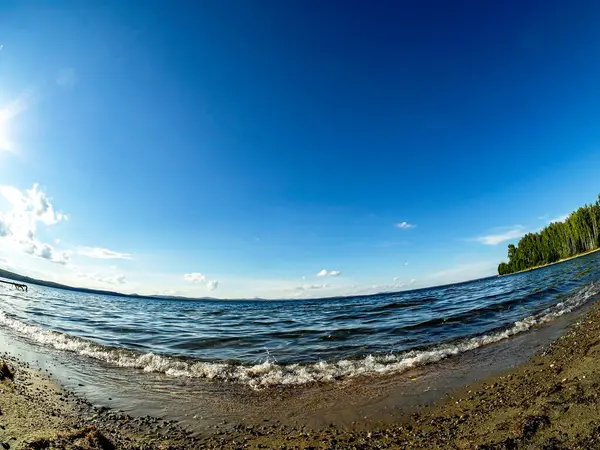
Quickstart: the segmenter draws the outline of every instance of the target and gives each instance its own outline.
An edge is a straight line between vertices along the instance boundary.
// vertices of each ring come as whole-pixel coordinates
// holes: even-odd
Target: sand
[[[6,354],[0,356],[0,450],[15,449],[169,449],[199,448],[197,438],[191,437],[188,432],[173,424],[152,417],[134,418],[120,412],[94,407],[84,400],[58,386],[46,373],[36,370]]]
[[[319,429],[293,428],[270,422],[252,426],[235,425],[220,431],[207,430],[204,436],[192,436],[176,424],[149,417],[133,418],[117,411],[95,408],[72,394],[62,390],[45,375],[6,355],[0,356],[14,372],[14,378],[0,375],[0,442],[9,448],[153,449],[222,448],[270,448],[283,449],[336,448],[485,449],[539,448],[552,449],[581,449],[600,448],[600,305],[596,304],[559,339],[535,355],[526,363],[482,382],[466,386],[450,397],[392,424],[363,426],[355,430],[341,430],[332,426]]]

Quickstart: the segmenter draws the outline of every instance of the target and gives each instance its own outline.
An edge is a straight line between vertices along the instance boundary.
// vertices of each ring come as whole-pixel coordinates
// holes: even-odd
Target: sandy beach
[[[0,359],[0,445],[4,449],[159,449],[198,448],[198,440],[176,424],[150,417],[134,418],[116,411],[94,407],[86,401],[63,389],[50,379],[47,373],[34,369],[6,354],[1,354]]]
[[[600,443],[600,191],[598,183],[600,120],[600,1],[449,2],[166,1],[13,1],[0,2],[0,450],[474,449],[599,449]]]
[[[131,417],[121,412],[92,406],[86,401],[62,389],[45,373],[31,367],[8,354],[0,355],[6,363],[2,370],[0,385],[0,440],[5,449],[34,448],[132,449],[243,448],[455,448],[464,449],[521,448],[576,449],[600,448],[600,305],[596,304],[557,340],[536,354],[527,362],[484,381],[465,386],[453,395],[391,424],[362,426],[351,429],[333,426],[319,427],[294,427],[271,421],[255,425],[228,424],[225,428],[208,430],[201,435],[193,435],[178,424],[151,417]]]

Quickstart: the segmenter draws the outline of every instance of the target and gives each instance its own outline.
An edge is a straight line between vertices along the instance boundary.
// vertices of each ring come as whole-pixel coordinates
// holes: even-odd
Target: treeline
[[[553,222],[537,233],[530,233],[521,238],[516,247],[512,244],[508,245],[508,263],[503,262],[498,265],[498,275],[504,275],[551,263],[596,249],[600,246],[600,195],[595,203],[581,207],[570,215],[564,222]]]

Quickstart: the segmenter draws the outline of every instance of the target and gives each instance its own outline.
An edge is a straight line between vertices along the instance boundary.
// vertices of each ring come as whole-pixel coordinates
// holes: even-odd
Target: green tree
[[[499,263],[498,270],[499,275],[504,275],[542,265],[548,264],[592,250],[600,248],[600,193],[596,202],[579,208],[568,216],[564,222],[552,222],[538,233],[529,233],[522,237],[516,246],[512,244],[508,244],[508,262]]]

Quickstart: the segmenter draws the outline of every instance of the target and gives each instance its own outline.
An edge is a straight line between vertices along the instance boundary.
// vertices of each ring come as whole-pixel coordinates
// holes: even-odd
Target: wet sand
[[[450,397],[392,424],[365,430],[342,431],[333,427],[325,430],[288,429],[269,426],[240,430],[237,436],[227,436],[220,439],[212,439],[206,444],[211,448],[407,448],[507,449],[518,448],[581,449],[600,448],[600,305],[596,304],[560,338],[526,362],[500,375],[464,387]]]
[[[192,434],[182,425],[150,417],[139,418],[106,408],[97,408],[48,379],[47,375],[6,354],[0,356],[14,369],[14,378],[3,376],[0,382],[0,442],[14,448],[268,448],[509,448],[600,448],[600,305],[595,304],[557,340],[537,352],[531,359],[497,375],[452,391],[451,395],[430,406],[413,409],[396,408],[397,399],[389,399],[386,385],[399,382],[392,377],[383,377],[375,382],[363,383],[359,379],[338,385],[316,386],[300,391],[293,388],[254,393],[241,399],[255,414],[250,420],[240,421],[234,420],[207,427],[205,432]],[[374,399],[370,406],[374,420],[369,416],[356,420],[352,398],[346,398],[345,406],[349,419],[345,421],[331,415],[345,415],[344,410],[328,407],[329,414],[317,413],[323,406],[354,395],[359,399],[373,394]],[[404,375],[404,389],[411,389],[411,384],[433,376],[445,376],[444,372],[424,371]],[[263,413],[267,405],[289,405],[291,400],[301,406],[309,397],[302,411],[285,411],[284,407],[276,408],[279,419]],[[314,413],[318,420],[307,421]],[[450,361],[446,375],[453,370]]]
[[[45,372],[33,368],[7,354],[1,354],[0,359],[0,449],[79,449],[83,450],[102,449],[168,449],[199,448],[199,441],[188,432],[176,424],[151,417],[135,418],[121,412],[95,407],[72,393],[58,386]]]

